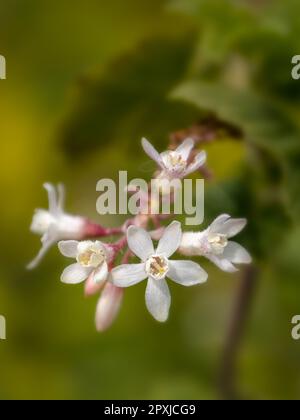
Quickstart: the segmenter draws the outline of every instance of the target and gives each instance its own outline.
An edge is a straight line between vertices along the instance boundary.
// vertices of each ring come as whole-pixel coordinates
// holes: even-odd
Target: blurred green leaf
[[[183,119],[183,114],[189,115],[189,121],[193,122],[193,112],[190,116],[189,110],[183,111],[183,107],[168,103],[166,98],[171,89],[175,87],[183,77],[192,54],[194,45],[194,34],[189,32],[177,37],[160,38],[147,41],[136,50],[122,57],[114,62],[103,75],[89,76],[82,78],[77,87],[74,100],[75,105],[65,123],[63,128],[61,141],[66,155],[77,158],[97,148],[103,147],[113,141],[121,141],[126,135],[138,137],[144,136],[148,133],[155,134],[160,138],[172,127],[181,127],[176,125],[187,121]]]
[[[262,91],[278,97],[282,101],[297,103],[300,97],[300,86],[291,77],[291,57],[297,53],[300,34],[300,26],[299,21],[300,5],[297,0],[287,0],[283,2],[279,0],[256,2],[251,1],[219,0],[170,0],[168,9],[187,14],[197,26],[199,34],[198,46],[193,68],[194,75],[199,75],[207,80],[215,80],[215,76],[222,77],[228,72],[236,56],[240,56],[246,65],[239,75],[234,75],[242,78],[247,84],[247,77]],[[237,82],[233,76],[233,82]]]
[[[173,92],[172,98],[194,104],[201,110],[205,109],[215,112],[221,118],[239,127],[243,131],[245,139],[249,144],[255,147],[255,154],[253,158],[256,162],[255,170],[260,166],[263,173],[264,182],[273,188],[285,188],[289,194],[280,200],[287,200],[288,211],[296,216],[299,207],[299,167],[300,145],[299,138],[300,134],[298,126],[284,108],[252,92],[242,92],[221,84],[203,83],[196,81],[191,81],[180,86]],[[262,179],[259,184],[262,185]]]
[[[294,147],[298,142],[297,138],[299,131],[290,116],[272,102],[268,102],[265,98],[262,98],[252,92],[245,92],[239,91],[225,85],[214,83],[204,83],[197,81],[192,81],[179,86],[172,94],[172,98],[186,101],[198,106],[201,110],[206,109],[217,113],[219,117],[241,128],[245,135],[246,139],[260,147],[266,147],[269,151],[276,152],[280,157],[283,152]]]

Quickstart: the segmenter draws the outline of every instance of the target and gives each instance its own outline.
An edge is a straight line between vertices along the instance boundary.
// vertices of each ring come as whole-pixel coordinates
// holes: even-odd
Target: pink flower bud
[[[93,271],[88,278],[85,284],[85,296],[88,297],[92,296],[101,291],[105,284],[105,281],[98,283],[95,281],[95,277],[94,276],[95,272]]]
[[[96,327],[99,332],[103,332],[109,328],[112,324],[117,316],[119,312],[123,298],[124,290],[115,286],[108,282],[105,287],[100,298],[97,306],[96,315]]]

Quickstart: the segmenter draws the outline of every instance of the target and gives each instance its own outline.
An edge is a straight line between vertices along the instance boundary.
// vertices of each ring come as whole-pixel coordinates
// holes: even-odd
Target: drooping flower
[[[161,179],[181,179],[187,177],[205,164],[207,157],[206,152],[202,151],[197,155],[192,163],[190,161],[191,153],[195,146],[195,143],[193,139],[187,139],[174,151],[167,151],[160,154],[145,137],[142,141],[143,148],[147,155],[156,162],[162,171],[159,177]]]
[[[99,241],[84,241],[80,242],[76,241],[61,241],[58,245],[60,252],[66,257],[71,258],[75,258],[77,262],[71,265],[65,269],[61,277],[61,282],[68,284],[78,284],[88,280],[88,282],[101,286],[106,282],[109,274],[109,265],[112,261],[114,257],[114,251],[112,247]]]
[[[31,227],[31,231],[36,234],[42,236],[42,247],[36,258],[28,265],[27,269],[34,269],[38,265],[49,249],[59,241],[65,239],[74,239],[79,240],[83,238],[85,233],[86,221],[84,218],[70,215],[64,212],[65,191],[63,185],[59,185],[57,189],[51,184],[48,183],[43,186],[48,191],[49,206],[49,210],[37,209],[34,215]]]
[[[211,224],[209,228],[202,232],[189,232],[183,234],[179,252],[187,256],[203,256],[207,258],[225,272],[236,272],[238,270],[235,264],[249,264],[252,262],[252,258],[246,249],[239,244],[229,240],[244,229],[247,223],[247,219],[236,219],[232,218],[228,215],[225,214],[220,216]]]
[[[34,215],[30,230],[34,233],[41,236],[42,247],[36,258],[26,267],[30,270],[36,268],[50,248],[54,245],[63,240],[82,240],[88,237],[97,237],[106,236],[107,232],[103,227],[94,223],[83,217],[68,214],[64,212],[65,190],[63,185],[59,184],[57,189],[52,184],[46,183],[44,187],[48,193],[49,206],[49,210],[37,209]]]
[[[129,227],[127,233],[128,245],[130,249],[135,255],[141,259],[141,264],[136,264],[122,265],[112,270],[111,275],[111,280],[114,285],[118,287],[125,288],[136,284],[144,280],[148,279],[146,294],[146,305],[149,311],[156,320],[160,322],[165,322],[168,318],[171,301],[171,297],[168,285],[166,281],[166,277],[183,286],[191,286],[206,282],[208,275],[199,265],[191,261],[171,261],[170,258],[178,249],[181,243],[182,237],[181,225],[177,222],[173,222],[165,231],[159,242],[157,250],[155,250],[150,234],[143,229],[133,226]]]

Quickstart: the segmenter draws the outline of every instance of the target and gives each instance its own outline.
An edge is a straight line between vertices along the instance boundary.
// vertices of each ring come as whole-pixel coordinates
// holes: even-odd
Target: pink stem
[[[161,222],[160,219],[158,215],[153,215],[151,218],[153,222],[154,226],[156,229],[160,229],[162,225],[161,226]]]
[[[133,255],[131,251],[128,249],[125,254],[122,260],[122,264],[128,264],[130,259],[132,256]]]
[[[112,243],[112,248],[113,248],[116,255],[127,246],[127,238],[128,237],[124,236],[117,242],[113,244]]]
[[[119,235],[123,233],[123,227],[115,228],[106,228],[102,226],[87,220],[84,233],[84,236],[88,238],[99,237],[105,237]]]

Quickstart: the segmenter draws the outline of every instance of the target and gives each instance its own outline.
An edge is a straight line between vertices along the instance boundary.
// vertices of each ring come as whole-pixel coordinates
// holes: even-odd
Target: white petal
[[[97,306],[95,323],[96,321],[96,327],[99,332],[102,332],[108,329],[114,321],[118,314],[121,307],[122,302],[124,294],[124,290],[116,287],[110,283],[107,283],[100,298]]]
[[[88,240],[84,241],[80,241],[78,244],[78,254],[82,254],[86,252],[92,247],[95,245],[96,247],[96,242],[90,241],[91,240]]]
[[[56,241],[49,240],[48,242],[44,241],[42,247],[37,256],[32,262],[27,265],[27,269],[30,270],[32,270],[36,268],[40,263],[46,254],[49,250],[55,243]]]
[[[58,245],[60,251],[63,256],[70,258],[75,258],[77,257],[79,241],[60,241]]]
[[[142,145],[145,152],[148,156],[152,159],[162,168],[164,167],[161,156],[158,152],[147,139],[143,138],[142,141]]]
[[[132,286],[146,279],[147,275],[145,269],[145,263],[141,264],[134,264],[122,265],[113,269],[111,273],[112,282],[115,286],[124,288]]]
[[[44,187],[48,193],[49,207],[49,211],[54,214],[57,213],[58,205],[57,196],[55,187],[51,184],[50,183],[46,183],[45,182]]]
[[[135,255],[139,257],[142,261],[146,261],[149,257],[154,254],[154,248],[152,240],[150,234],[143,229],[134,226],[130,226],[127,231],[128,246]]]
[[[38,235],[43,235],[47,233],[50,226],[56,223],[56,218],[48,211],[41,209],[37,209],[34,214],[31,226],[30,228],[31,232],[32,232]]]
[[[156,280],[149,278],[146,291],[146,305],[148,310],[155,319],[160,322],[164,322],[168,319],[171,302],[171,298],[169,288],[165,280]]]
[[[101,265],[94,273],[94,282],[97,284],[101,284],[106,281],[108,276],[109,272],[108,266],[106,262],[105,262],[101,264]]]
[[[174,254],[178,249],[181,243],[182,237],[182,231],[180,222],[174,221],[167,227],[161,239],[160,239],[158,247],[156,252],[159,256],[159,254],[163,254],[168,258]]]
[[[226,221],[225,222],[221,229],[218,233],[225,234],[229,238],[236,236],[239,233],[244,229],[247,224],[247,220],[245,219],[230,219]]]
[[[239,271],[230,261],[224,258],[221,258],[214,255],[211,255],[207,258],[211,261],[219,268],[223,271],[230,273],[233,273]]]
[[[188,138],[177,148],[176,152],[181,155],[184,160],[187,161],[195,145],[195,143],[193,139],[192,138]]]
[[[230,261],[235,264],[249,264],[253,261],[251,256],[246,249],[236,242],[230,241],[226,247],[223,254],[224,258],[228,259]]]
[[[231,216],[227,214],[222,214],[214,220],[209,228],[209,232],[212,233],[220,233],[220,231],[222,228],[224,223],[231,218]]]
[[[57,205],[59,210],[62,212],[63,212],[65,204],[65,187],[64,185],[60,183],[58,186],[58,201]]]
[[[73,264],[66,268],[63,273],[61,277],[61,281],[64,283],[69,284],[77,284],[81,283],[86,280],[89,276],[91,272],[91,268],[82,267],[80,264]]]
[[[168,166],[170,155],[171,151],[169,150],[165,151],[160,154],[161,159],[163,163],[163,169],[166,169]],[[164,177],[160,177],[163,179],[164,179]],[[168,170],[167,171],[168,173]]]
[[[206,152],[203,151],[197,155],[193,163],[191,163],[188,167],[185,172],[185,176],[187,176],[198,170],[198,169],[204,165],[207,159],[207,155]]]
[[[192,261],[170,261],[169,264],[170,270],[167,275],[173,281],[184,286],[192,286],[197,284],[201,284],[206,282],[208,278],[208,275],[199,265]]]
[[[37,266],[52,246],[56,244],[59,240],[56,227],[55,225],[50,225],[52,226],[49,226],[48,230],[43,236],[41,240],[42,243],[42,247],[39,253],[35,259],[27,266],[27,269],[31,270],[37,267]]]

